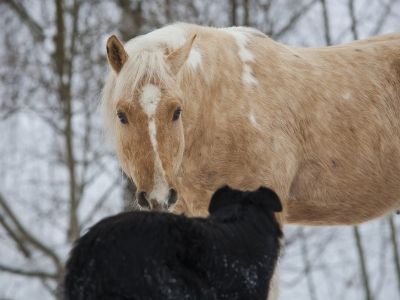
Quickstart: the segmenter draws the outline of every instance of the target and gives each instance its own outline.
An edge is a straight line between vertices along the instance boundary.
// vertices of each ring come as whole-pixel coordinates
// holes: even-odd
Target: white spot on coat
[[[245,64],[243,68],[244,68],[243,70],[242,77],[243,81],[250,85],[254,84],[254,85],[258,84],[258,83],[257,79],[253,76],[251,68],[249,65]]]
[[[351,92],[346,92],[343,96],[342,95],[343,99],[347,100],[351,100],[352,96]]]
[[[251,111],[249,115],[249,120],[250,122],[255,128],[260,129],[260,126],[258,122],[257,123],[256,114],[255,116],[254,112]]]
[[[254,56],[252,52],[246,47],[248,42],[248,38],[245,32],[241,30],[238,30],[234,28],[227,28],[226,31],[232,35],[235,39],[239,49],[238,55],[243,63],[243,71],[242,78],[245,83],[250,85],[254,85],[259,84],[257,80],[254,76],[251,67],[249,63],[254,61]]]

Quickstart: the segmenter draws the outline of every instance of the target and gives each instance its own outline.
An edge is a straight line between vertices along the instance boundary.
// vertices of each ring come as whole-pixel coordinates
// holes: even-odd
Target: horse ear
[[[190,53],[193,43],[197,36],[196,34],[193,34],[186,42],[185,44],[171,53],[167,56],[166,60],[170,67],[173,74],[177,74],[183,65],[186,61]]]
[[[128,55],[125,50],[123,45],[115,35],[113,35],[108,38],[106,47],[108,60],[111,66],[116,73],[119,73],[127,59],[128,59]]]

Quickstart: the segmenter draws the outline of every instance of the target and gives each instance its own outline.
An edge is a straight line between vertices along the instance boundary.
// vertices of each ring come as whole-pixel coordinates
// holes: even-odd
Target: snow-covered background
[[[99,108],[99,96],[107,70],[105,55],[105,40],[113,32],[124,40],[176,21],[184,21],[213,26],[248,25],[258,28],[275,39],[296,46],[321,46],[349,42],[356,36],[361,38],[400,30],[400,0],[145,0],[0,0],[0,260],[0,299],[58,299],[56,288],[62,274],[62,266],[73,239],[102,217],[123,210],[130,202],[129,186],[118,167],[115,157],[104,136]],[[317,228],[288,226],[285,230],[285,248],[281,260],[281,299],[348,299],[400,299],[400,270],[396,268],[400,253],[395,247],[400,240],[400,216],[393,215],[358,226],[360,243],[358,247],[355,227],[333,227]],[[369,298],[366,294],[368,285],[370,293]],[[362,273],[362,262],[366,263]]]

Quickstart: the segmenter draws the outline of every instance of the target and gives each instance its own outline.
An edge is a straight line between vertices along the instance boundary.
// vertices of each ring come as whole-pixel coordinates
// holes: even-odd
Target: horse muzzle
[[[137,200],[139,205],[141,209],[146,210],[162,211],[166,211],[174,204],[175,204],[178,198],[178,195],[175,189],[171,188],[169,191],[167,200],[160,203],[157,199],[152,199],[148,200],[147,193],[143,191],[138,192],[137,195]]]

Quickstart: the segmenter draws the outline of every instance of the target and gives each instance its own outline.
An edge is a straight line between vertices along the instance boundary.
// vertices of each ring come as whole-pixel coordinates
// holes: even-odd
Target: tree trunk
[[[393,259],[396,272],[397,281],[399,294],[400,297],[400,258],[399,253],[397,236],[397,232],[393,216],[392,214],[388,219],[389,221],[390,230],[391,238],[391,243],[393,250]]]
[[[373,298],[370,287],[369,278],[366,265],[365,255],[364,250],[362,245],[361,236],[358,226],[353,226],[353,234],[356,241],[356,243],[357,253],[359,258],[361,270],[362,279],[364,288],[365,295],[365,299],[368,300],[373,300]]]
[[[357,22],[355,15],[354,6],[354,0],[349,0],[348,3],[349,12],[351,23],[351,30],[353,37],[354,40],[356,40],[358,39]]]
[[[332,43],[330,32],[330,27],[328,13],[326,2],[326,0],[320,0],[320,2],[322,6],[323,21],[324,25],[325,41],[327,45],[331,45]]]
[[[71,63],[71,59],[67,58],[65,46],[65,41],[66,37],[65,32],[64,7],[64,0],[55,0],[56,29],[55,44],[54,62],[58,79],[58,97],[63,109],[63,118],[65,123],[63,131],[63,137],[64,139],[66,152],[65,157],[65,163],[67,167],[69,180],[69,226],[67,235],[68,241],[72,242],[79,237],[80,229],[77,213],[79,202],[77,195],[77,182],[75,166],[75,157],[73,141],[74,136],[73,127],[73,108],[70,79],[67,72],[72,68]]]
[[[250,26],[250,7],[249,0],[243,0],[243,6],[244,14],[243,25],[246,26]]]
[[[304,233],[304,229],[303,228],[299,228],[299,233],[301,248],[302,256],[305,272],[307,284],[308,289],[310,297],[311,300],[317,300],[317,297],[315,285],[314,281],[312,277],[311,263],[309,258],[309,254],[307,242],[307,239]]]
[[[142,4],[141,0],[137,1],[127,0],[118,0],[118,4],[122,12],[122,14],[119,28],[122,38],[125,42],[138,35],[141,29],[143,23]],[[133,2],[136,2],[135,8],[133,3]]]
[[[231,26],[237,26],[237,0],[230,0],[230,20]]]

